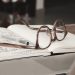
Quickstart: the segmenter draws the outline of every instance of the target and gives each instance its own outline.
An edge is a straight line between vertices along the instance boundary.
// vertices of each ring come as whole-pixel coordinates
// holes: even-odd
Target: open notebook
[[[37,49],[31,49],[17,48],[10,47],[4,46],[0,46],[0,61],[5,60],[19,58],[27,57],[38,56],[48,56],[52,54],[50,53],[51,51],[55,53],[66,52],[75,52],[75,35],[68,32],[67,36],[66,37],[63,41],[57,41],[57,40],[51,43],[50,47],[46,49],[42,50],[41,49],[35,50]],[[28,41],[30,44],[31,45],[35,45],[36,41],[36,36],[37,32],[36,30],[32,30],[27,27],[28,26],[17,24],[13,24],[15,25],[11,25],[7,28],[4,28],[0,27],[0,43],[8,43],[22,45],[26,45]],[[42,44],[41,46],[43,46],[47,44],[49,40],[45,38],[47,37],[43,34],[40,35],[42,35],[41,40],[40,40]],[[42,25],[31,25],[31,26],[35,27],[39,27]],[[54,27],[51,25],[46,25],[49,26],[50,28]]]

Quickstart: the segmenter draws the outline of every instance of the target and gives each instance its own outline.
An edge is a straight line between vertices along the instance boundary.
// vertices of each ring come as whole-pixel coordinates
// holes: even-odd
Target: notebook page
[[[30,49],[26,49],[20,48],[6,47],[0,46],[0,61],[8,60],[13,59],[23,58],[26,57],[24,58],[29,57],[42,56],[47,56],[51,54],[46,50],[42,50],[38,49],[40,50]]]
[[[12,44],[25,45],[26,44],[28,40],[25,39],[19,36],[13,32],[5,28],[1,27],[0,28],[0,43],[8,43]],[[31,43],[31,42],[30,41],[30,43]]]

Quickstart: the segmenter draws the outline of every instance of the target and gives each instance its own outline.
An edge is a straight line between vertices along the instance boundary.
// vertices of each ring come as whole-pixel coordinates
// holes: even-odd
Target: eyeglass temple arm
[[[29,23],[25,23],[27,22],[23,20],[20,20],[21,22],[29,28],[33,30],[39,30],[39,28],[37,28],[31,27]],[[41,30],[41,32],[45,32],[47,30]]]

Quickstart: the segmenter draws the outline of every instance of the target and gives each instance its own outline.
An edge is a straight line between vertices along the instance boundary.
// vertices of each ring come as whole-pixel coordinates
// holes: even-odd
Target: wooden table
[[[72,33],[75,34],[75,24],[66,24],[67,31]]]

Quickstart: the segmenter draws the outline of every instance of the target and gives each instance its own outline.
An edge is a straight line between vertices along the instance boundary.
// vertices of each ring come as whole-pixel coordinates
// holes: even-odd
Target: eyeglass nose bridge
[[[48,26],[44,25],[45,26],[41,26],[38,31],[37,33],[36,42],[35,49],[45,49],[49,47],[51,43],[52,35],[51,34],[51,30]],[[40,48],[39,43],[39,39],[38,41],[39,37],[39,33],[40,33],[42,28],[46,28],[48,29],[43,31],[47,32],[45,31],[49,30],[50,37],[50,41],[48,45],[46,47],[42,48]]]

